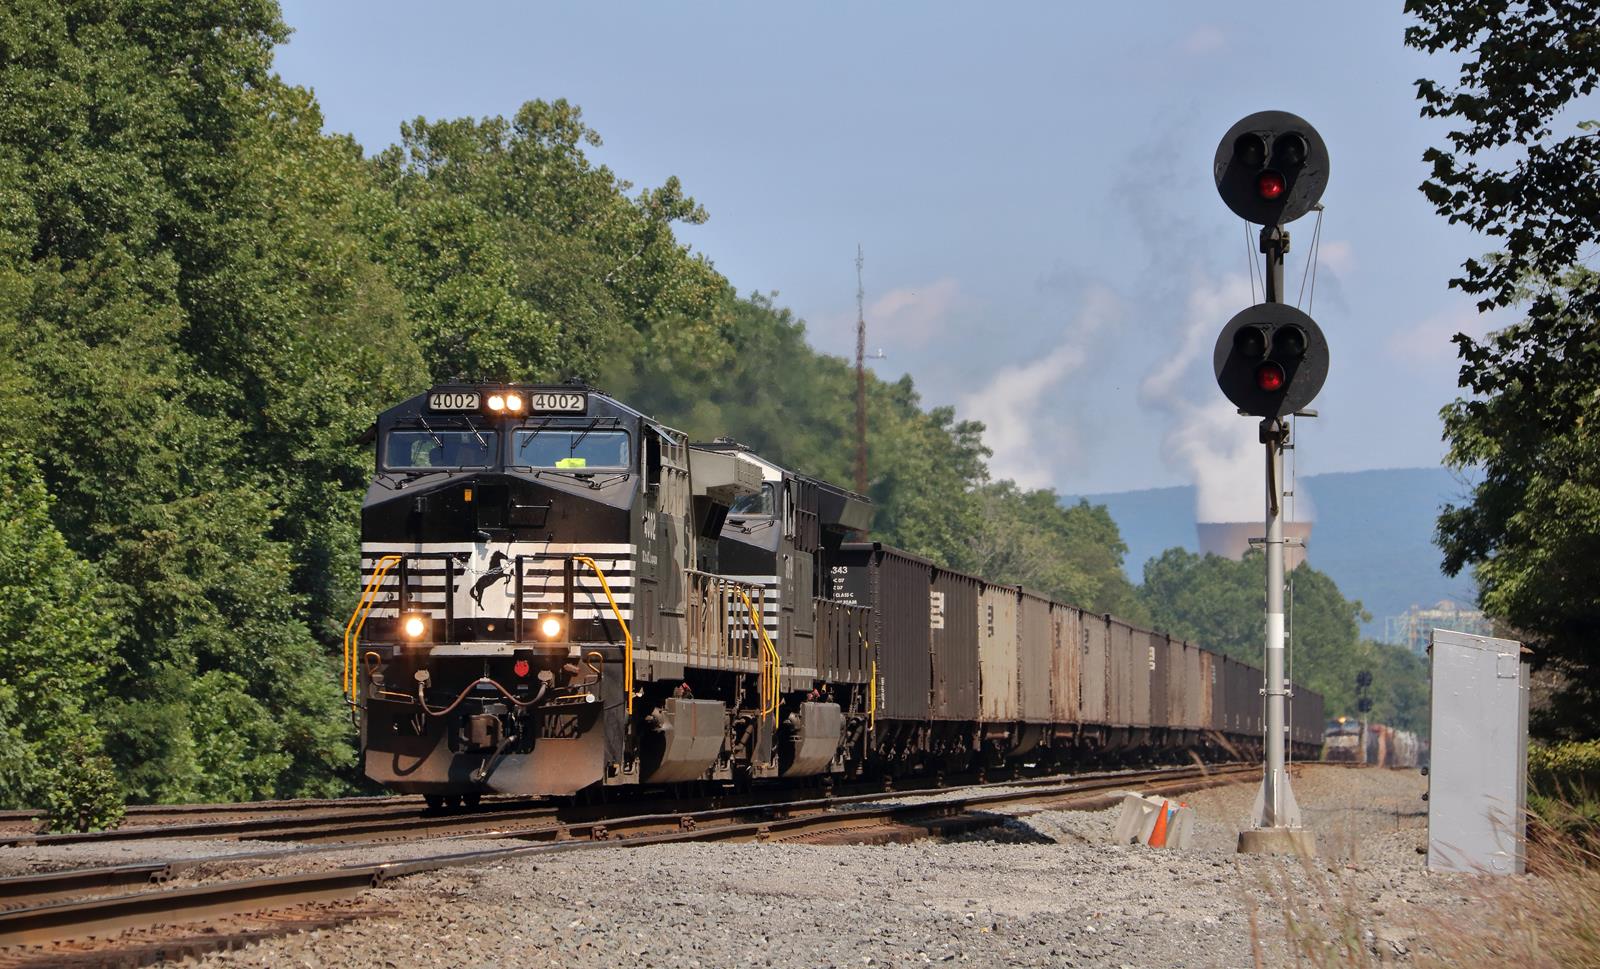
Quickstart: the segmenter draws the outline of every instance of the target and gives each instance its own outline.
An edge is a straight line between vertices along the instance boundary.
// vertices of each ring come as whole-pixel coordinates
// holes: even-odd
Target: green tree
[[[115,660],[118,628],[107,607],[106,589],[93,567],[72,551],[50,520],[50,499],[32,458],[13,447],[0,445],[0,807],[13,808],[40,805],[58,789],[56,767],[64,751],[73,745],[91,755],[101,752],[101,734],[94,715],[103,699],[105,677]],[[88,800],[109,796],[120,802],[119,791],[103,779],[89,785]]]
[[[1426,669],[1403,648],[1361,640],[1358,625],[1369,618],[1358,601],[1344,599],[1331,578],[1303,563],[1286,576],[1291,594],[1287,596],[1292,672],[1294,681],[1323,695],[1327,716],[1358,715],[1356,681],[1362,669],[1373,673],[1371,718],[1407,729],[1426,730],[1427,709]],[[1147,563],[1139,595],[1155,627],[1259,667],[1263,657],[1265,597],[1263,555],[1254,550],[1239,561],[1172,548]]]
[[[1502,248],[1484,258],[1467,260],[1450,285],[1478,297],[1480,309],[1519,306],[1525,318],[1481,341],[1457,334],[1463,396],[1442,411],[1450,464],[1482,473],[1468,503],[1446,508],[1439,519],[1438,536],[1448,574],[1473,569],[1484,609],[1515,629],[1534,648],[1534,663],[1563,673],[1568,687],[1533,725],[1541,732],[1575,736],[1600,734],[1600,673],[1593,644],[1600,631],[1600,606],[1592,592],[1600,577],[1600,460],[1592,422],[1600,381],[1600,276],[1584,265],[1600,241],[1600,136],[1596,121],[1571,118],[1600,81],[1600,8],[1590,4],[1522,0],[1480,5],[1434,0],[1410,0],[1405,7],[1417,22],[1406,30],[1406,44],[1424,52],[1464,55],[1455,82],[1417,81],[1422,115],[1452,121],[1447,144],[1424,153],[1432,172],[1420,188],[1440,214],[1502,242]]]
[[[1023,490],[1011,481],[998,481],[979,489],[983,521],[970,552],[974,572],[997,581],[1019,585],[1098,613],[1112,613],[1131,622],[1142,623],[1149,617],[1122,569],[1126,546],[1106,507],[1082,501],[1065,506],[1051,489]]]
[[[580,108],[559,100],[527,102],[512,119],[415,120],[401,127],[402,143],[380,153],[373,162],[377,178],[390,194],[390,211],[379,219],[376,251],[389,265],[417,324],[419,342],[434,377],[553,379],[594,376],[606,351],[671,360],[697,359],[724,349],[723,278],[673,237],[672,224],[702,222],[706,215],[675,179],[630,198],[631,185],[605,167],[592,165],[583,150],[601,145],[600,135],[583,123]]]
[[[109,749],[134,797],[181,799],[213,789],[210,773],[279,765],[271,784],[253,784],[255,794],[311,792],[345,784],[352,758],[327,655],[312,629],[328,634],[354,575],[353,517],[368,458],[353,440],[377,406],[424,377],[393,285],[368,255],[365,200],[376,193],[367,167],[349,141],[327,138],[311,97],[271,74],[271,49],[287,35],[274,3],[164,0],[79,5],[19,0],[0,24],[0,167],[0,359],[29,399],[0,423],[8,439],[35,455],[54,503],[51,517],[75,553],[95,563],[121,627],[103,708]],[[214,756],[216,706],[236,702],[213,673],[235,676],[278,730],[252,734],[254,746]]]

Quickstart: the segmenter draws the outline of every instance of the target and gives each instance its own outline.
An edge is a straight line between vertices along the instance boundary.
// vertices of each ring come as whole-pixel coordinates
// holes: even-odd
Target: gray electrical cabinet
[[[1525,865],[1525,792],[1528,706],[1528,671],[1518,642],[1437,629],[1431,633],[1432,693],[1428,866],[1431,870],[1521,875]]]

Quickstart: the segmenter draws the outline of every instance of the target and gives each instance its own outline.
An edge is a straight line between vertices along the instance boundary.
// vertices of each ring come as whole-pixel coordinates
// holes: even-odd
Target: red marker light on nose
[[[528,674],[530,670],[530,663],[526,660],[518,660],[514,662],[513,671],[518,678],[525,678]]]
[[[1271,362],[1260,364],[1256,371],[1256,381],[1260,391],[1273,392],[1280,390],[1285,384],[1285,375],[1283,370],[1278,364]]]
[[[1284,178],[1280,173],[1273,171],[1264,171],[1258,177],[1258,192],[1262,198],[1270,201],[1280,198],[1285,191],[1286,185]]]

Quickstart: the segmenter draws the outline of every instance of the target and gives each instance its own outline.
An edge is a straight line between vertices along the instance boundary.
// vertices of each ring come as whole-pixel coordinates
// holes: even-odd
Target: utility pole
[[[856,372],[856,442],[854,464],[854,488],[857,493],[866,494],[868,486],[867,451],[866,378],[865,372],[866,326],[864,315],[864,289],[862,276],[864,261],[863,250],[858,242],[856,265],[858,280],[857,298],[858,312],[855,368]]]
[[[1258,437],[1265,450],[1265,581],[1263,777],[1252,811],[1252,828],[1239,834],[1240,852],[1314,852],[1314,835],[1304,826],[1286,768],[1287,699],[1293,694],[1285,675],[1283,452],[1290,444],[1288,418],[1293,415],[1315,416],[1304,409],[1321,389],[1328,370],[1328,346],[1320,328],[1309,315],[1283,302],[1283,269],[1290,238],[1283,226],[1315,209],[1328,177],[1328,152],[1316,130],[1302,119],[1286,112],[1270,111],[1250,115],[1233,126],[1219,143],[1214,162],[1215,183],[1225,204],[1239,217],[1261,226],[1260,251],[1265,257],[1265,301],[1238,313],[1220,332],[1212,358],[1219,387],[1241,414],[1260,418]]]

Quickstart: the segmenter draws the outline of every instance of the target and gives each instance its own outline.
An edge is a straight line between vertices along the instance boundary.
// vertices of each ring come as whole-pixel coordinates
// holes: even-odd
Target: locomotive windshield
[[[495,431],[425,430],[392,430],[386,437],[384,449],[384,466],[393,470],[447,468],[482,468],[492,466],[496,459],[498,435]]]
[[[770,517],[774,515],[774,498],[775,490],[773,482],[764,482],[759,493],[741,496],[735,500],[729,511],[729,515],[751,517]]]
[[[631,466],[629,436],[626,431],[610,429],[598,430],[587,428],[544,428],[516,430],[512,464],[519,467],[562,470],[591,469],[626,470]]]

